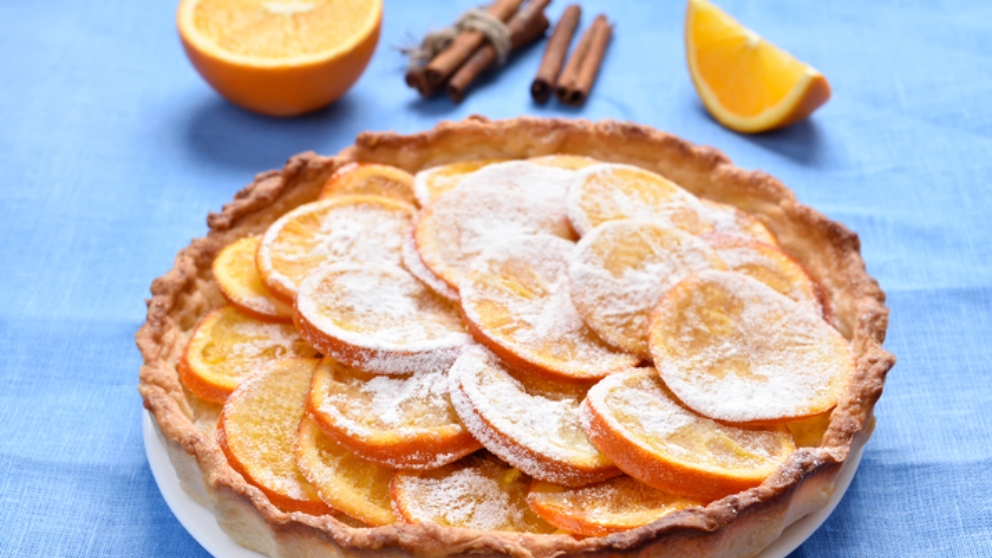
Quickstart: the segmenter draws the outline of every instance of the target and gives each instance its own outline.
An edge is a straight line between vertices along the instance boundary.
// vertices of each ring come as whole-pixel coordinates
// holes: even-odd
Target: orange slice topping
[[[761,38],[758,34],[742,25],[707,0],[689,0],[685,25],[686,53],[690,75],[703,103],[717,121],[733,130],[750,133],[759,132],[791,124],[805,118],[830,98],[830,87],[825,77],[809,65],[798,60],[790,54]]]
[[[510,468],[490,456],[474,455],[435,470],[418,472],[398,471],[393,479],[391,490],[394,508],[399,516],[408,523],[429,522],[446,527],[458,527],[486,531],[502,531],[526,533],[551,533],[556,529],[545,522],[527,506],[526,497],[530,479],[518,470]]]
[[[680,281],[698,271],[724,268],[722,261],[705,242],[683,231],[646,221],[618,220],[603,223],[584,236],[569,262],[569,278],[571,282],[571,300],[587,325],[609,344],[643,358],[649,358],[647,335],[650,313],[666,293]]]
[[[569,488],[543,481],[533,481],[526,499],[531,508],[546,521],[568,532],[585,536],[602,536],[646,525],[674,512],[704,504],[698,501],[679,497],[643,484],[626,475],[622,475],[612,479],[585,487]]]
[[[295,320],[302,336],[325,354],[345,364],[381,374],[404,374],[413,372],[446,371],[457,357],[462,347],[471,340],[454,305],[437,294],[400,267],[377,265],[338,264],[320,268],[300,285]]]
[[[310,383],[311,375],[318,361],[314,359],[284,359],[273,363],[269,367],[242,383],[225,404],[219,420],[217,433],[218,443],[232,467],[244,476],[247,481],[261,489],[277,507],[286,511],[299,511],[315,515],[327,514],[334,511],[322,501],[313,487],[303,476],[297,466],[294,452],[299,424],[304,416],[306,396]]]
[[[699,199],[704,209],[706,218],[713,224],[713,232],[719,234],[749,238],[775,246],[779,246],[776,237],[763,223],[754,216],[729,205],[703,199]]]
[[[292,321],[292,307],[273,297],[259,276],[255,262],[255,255],[260,241],[258,237],[245,237],[226,246],[215,259],[212,266],[214,277],[225,298],[242,312],[260,320],[284,322]]]
[[[241,314],[233,306],[224,306],[213,311],[203,318],[195,329],[178,364],[180,379],[198,398],[217,403],[224,403],[245,377],[279,359],[291,357],[315,357],[318,353],[302,339],[292,325],[262,322]]]
[[[708,502],[758,485],[794,451],[793,439],[785,429],[748,429],[725,425],[695,414],[681,406],[668,391],[654,369],[636,369],[607,377],[591,389],[581,409],[584,428],[591,441],[623,471],[641,482],[673,494]]]
[[[366,524],[376,526],[394,523],[396,519],[391,507],[389,488],[394,470],[359,458],[324,433],[312,419],[304,417],[300,423],[296,445],[297,465],[304,476],[316,490],[323,501],[335,509]]]
[[[575,245],[571,242],[548,234],[513,238],[492,247],[477,258],[461,289],[463,315],[472,334],[511,367],[563,381],[591,381],[638,363],[638,357],[614,350],[607,345],[585,324],[573,305],[569,292],[567,263]]]
[[[393,199],[413,205],[416,203],[413,193],[413,176],[404,170],[388,165],[355,162],[345,165],[339,169],[327,180],[320,194],[320,199],[346,195],[362,195],[379,196]]]
[[[619,470],[589,442],[581,427],[578,414],[580,399],[571,391],[562,390],[559,394],[531,393],[502,367],[489,352],[478,346],[469,349],[458,359],[449,372],[450,391],[452,402],[466,427],[490,451],[511,465],[533,477],[570,486],[581,486],[619,475]]]
[[[457,303],[459,299],[458,292],[427,268],[417,250],[413,227],[404,237],[402,248],[402,262],[405,269],[439,295],[448,300]]]
[[[549,166],[570,170],[577,170],[600,163],[598,160],[585,156],[565,154],[555,154],[531,158],[527,160],[534,164]]]
[[[775,423],[824,413],[835,405],[854,368],[854,360],[850,344],[818,314],[775,291],[770,287],[741,273],[709,271],[690,277],[671,290],[652,315],[650,337],[651,354],[664,382],[685,405],[704,415],[718,420],[741,423]]]
[[[442,194],[456,188],[466,176],[486,166],[506,161],[505,160],[492,158],[457,162],[433,167],[418,172],[414,177],[413,187],[416,199],[422,207],[427,207]]]
[[[445,375],[441,372],[425,372],[403,376],[378,376],[345,367],[326,357],[315,371],[308,401],[309,412],[326,433],[359,457],[394,468],[419,469],[435,468],[451,462],[480,448],[480,444],[464,428],[450,402]]]
[[[260,274],[272,293],[287,302],[294,301],[300,283],[316,268],[335,262],[381,263],[400,265],[402,236],[412,223],[414,208],[407,204],[386,198],[370,196],[343,196],[303,205],[286,214],[271,225],[263,237],[255,259]]]

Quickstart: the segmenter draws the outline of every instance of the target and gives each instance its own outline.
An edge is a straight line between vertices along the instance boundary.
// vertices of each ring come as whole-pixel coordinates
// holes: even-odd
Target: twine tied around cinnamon
[[[410,70],[415,70],[424,66],[451,43],[462,31],[473,30],[482,33],[495,50],[497,64],[501,66],[505,64],[512,47],[510,32],[507,25],[502,20],[486,11],[483,6],[471,9],[462,14],[455,24],[437,31],[428,33],[424,38],[420,45],[412,47],[402,47],[398,49],[408,57],[408,66]]]

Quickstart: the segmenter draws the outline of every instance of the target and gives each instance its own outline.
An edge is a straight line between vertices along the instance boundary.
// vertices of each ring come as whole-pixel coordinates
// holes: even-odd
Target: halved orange
[[[255,256],[260,241],[259,237],[245,237],[226,246],[215,259],[212,268],[214,276],[222,293],[228,301],[242,312],[262,321],[288,322],[292,321],[292,307],[271,295],[258,273],[255,261]]]
[[[394,510],[402,520],[408,523],[430,522],[446,527],[456,527],[487,531],[503,531],[523,533],[551,533],[556,530],[534,513],[526,503],[526,496],[531,479],[517,469],[511,468],[488,454],[476,454],[438,469],[427,471],[398,471],[393,477],[391,491]]]
[[[506,159],[489,158],[455,162],[432,167],[422,170],[415,174],[413,185],[415,196],[421,207],[426,207],[444,193],[453,189],[459,185],[464,177],[471,173],[491,164],[502,162]]]
[[[417,203],[413,194],[413,175],[399,168],[388,165],[354,162],[343,166],[332,175],[323,186],[319,199],[325,199],[331,197],[345,195],[363,195],[380,196],[395,199],[413,205]]]
[[[299,425],[305,414],[305,403],[312,372],[318,363],[318,359],[284,359],[274,362],[267,368],[241,384],[224,405],[218,424],[217,441],[232,467],[249,482],[263,491],[274,505],[286,511],[299,511],[315,515],[333,513],[332,508],[323,502],[314,488],[301,473],[297,465],[294,451]]]
[[[224,306],[213,311],[203,318],[196,327],[177,365],[180,379],[197,397],[215,403],[224,403],[245,377],[279,359],[293,357],[317,357],[317,352],[301,338],[292,324],[262,322],[242,314],[232,306]]]
[[[378,40],[382,14],[382,0],[183,0],[179,6],[177,22],[183,47],[195,68],[210,85],[228,100],[244,108],[272,116],[290,116],[305,113],[327,105],[343,95],[359,78],[371,58]]]
[[[426,372],[400,376],[378,376],[344,366],[326,357],[315,370],[307,404],[310,414],[325,432],[346,448],[361,458],[393,468],[408,469],[424,469],[437,468],[478,450],[481,446],[463,426],[450,401],[446,376],[443,371]]]
[[[533,481],[526,499],[531,509],[548,522],[570,533],[586,536],[602,536],[643,526],[674,512],[704,504],[699,501],[673,495],[641,483],[626,475],[622,475],[596,484],[575,488],[570,488],[543,481]]]
[[[830,87],[824,76],[812,67],[765,40],[753,31],[745,27],[707,0],[689,0],[685,23],[686,53],[690,75],[703,103],[716,120],[728,128],[741,132],[754,133],[789,125],[805,118],[830,98]]]
[[[394,523],[396,519],[391,507],[389,488],[394,470],[359,458],[325,434],[311,418],[305,416],[300,423],[296,445],[296,458],[299,469],[316,490],[323,501],[335,509],[366,524],[376,526]]]
[[[667,389],[654,369],[644,368],[610,375],[591,389],[581,408],[583,426],[590,440],[624,472],[643,483],[676,495],[708,502],[758,485],[778,467],[794,450],[793,438],[785,428],[744,428],[726,425],[696,414],[682,406]]]

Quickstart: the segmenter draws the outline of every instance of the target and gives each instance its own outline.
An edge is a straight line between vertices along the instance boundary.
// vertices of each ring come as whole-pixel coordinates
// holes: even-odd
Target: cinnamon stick
[[[508,24],[508,29],[510,37],[511,49],[516,50],[544,35],[550,24],[543,11],[552,0],[532,0],[527,6],[512,17]],[[450,98],[456,103],[461,103],[470,84],[496,61],[496,50],[491,44],[487,44],[473,54],[455,73],[448,82],[447,91]]]
[[[567,7],[563,13],[550,38],[538,71],[531,87],[531,95],[536,102],[543,103],[549,99],[555,87],[559,73],[564,62],[570,44],[581,17],[581,6],[574,4]]]
[[[473,30],[465,30],[458,34],[454,40],[432,60],[427,65],[424,69],[424,75],[428,84],[432,86],[442,85],[487,39],[483,33]],[[486,10],[490,15],[505,22],[514,14],[523,2],[523,0],[497,0]]]
[[[581,36],[578,43],[572,52],[557,80],[555,92],[556,96],[561,102],[565,102],[568,97],[569,93],[576,83],[581,65],[589,49],[593,31],[595,28],[595,21]]]
[[[587,49],[578,65],[577,75],[574,80],[567,84],[564,93],[560,87],[556,94],[561,102],[571,105],[581,105],[587,98],[597,75],[611,36],[612,28],[604,15],[600,14],[595,20],[586,33],[590,37]]]

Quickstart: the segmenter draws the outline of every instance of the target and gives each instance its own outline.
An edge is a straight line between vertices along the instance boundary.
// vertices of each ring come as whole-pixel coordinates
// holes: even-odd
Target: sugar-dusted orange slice
[[[806,306],[815,314],[822,314],[821,294],[822,290],[801,265],[777,247],[761,242],[739,237],[712,234],[705,237],[706,241],[717,253],[727,266],[727,270],[739,272],[758,280],[800,304]]]
[[[315,515],[332,513],[332,509],[321,500],[316,490],[304,477],[297,466],[294,452],[299,424],[305,413],[305,403],[312,372],[318,363],[317,359],[294,358],[276,361],[241,384],[224,405],[218,424],[217,441],[229,462],[247,481],[261,489],[275,506],[286,511],[299,511]]]
[[[389,486],[394,472],[392,468],[382,466],[359,458],[325,434],[311,418],[305,416],[300,423],[295,449],[298,468],[316,490],[323,501],[335,509],[366,524],[376,526],[394,523],[396,519],[391,507]]]
[[[654,369],[643,368],[612,375],[594,386],[582,404],[581,413],[584,428],[591,441],[623,471],[641,482],[673,494],[706,502],[758,485],[778,467],[794,450],[792,438],[785,428],[744,428],[726,425],[696,414],[680,405],[665,387]]]
[[[429,287],[442,297],[453,302],[458,302],[459,298],[457,291],[451,287],[429,269],[425,265],[416,247],[413,227],[404,236],[402,248],[402,259],[403,267],[412,275]]]
[[[319,354],[300,337],[292,324],[262,322],[241,314],[232,306],[224,306],[213,311],[203,318],[196,327],[179,361],[177,368],[182,382],[200,399],[223,404],[245,377],[279,359],[290,357],[315,357]]]
[[[459,185],[464,177],[486,166],[505,161],[505,159],[488,158],[457,162],[436,166],[420,171],[414,175],[413,187],[416,199],[422,207],[427,207],[442,194],[453,189]]]
[[[586,536],[602,536],[646,525],[674,512],[704,504],[699,501],[673,495],[641,483],[626,475],[622,475],[599,483],[583,487],[570,488],[543,481],[533,481],[526,499],[531,508],[546,521],[570,533]]]
[[[534,164],[550,166],[570,170],[577,170],[600,163],[600,161],[586,156],[566,154],[553,154],[528,159],[528,161]]]
[[[650,337],[651,354],[662,379],[681,401],[696,412],[718,420],[740,423],[776,423],[819,414],[834,407],[854,368],[854,358],[848,341],[817,314],[753,278],[740,273],[708,271],[690,277],[671,290],[652,315]]]
[[[347,365],[382,374],[401,374],[432,371],[445,372],[454,361],[463,346],[471,341],[454,304],[438,295],[401,267],[370,264],[338,264],[321,268],[310,275],[300,286],[294,319],[302,337],[322,352]]]
[[[819,415],[784,423],[784,425],[792,434],[797,447],[817,447],[821,445],[822,441],[830,422],[831,412],[827,412]]]
[[[430,522],[446,527],[458,527],[486,531],[503,531],[527,533],[552,533],[556,529],[544,521],[527,506],[526,499],[530,478],[517,469],[511,468],[491,456],[476,454],[435,470],[414,472],[398,471],[393,478],[391,488],[394,509],[401,520],[410,523]]]
[[[446,377],[443,371],[423,372],[402,376],[379,376],[346,367],[326,357],[315,371],[308,401],[308,409],[321,428],[339,443],[361,458],[394,468],[413,469],[437,468],[482,447],[463,426],[450,402]]]
[[[416,246],[425,265],[453,289],[459,289],[459,284],[472,261],[486,248],[495,242],[519,235],[548,234],[564,238],[572,238],[574,234],[564,210],[563,202],[567,185],[574,172],[520,161],[489,165],[467,177],[458,188],[445,194],[420,213],[415,229]]]
[[[212,268],[214,276],[222,293],[228,301],[242,312],[257,319],[266,321],[287,322],[292,321],[292,307],[273,296],[260,278],[255,262],[255,256],[260,241],[258,237],[245,237],[226,246],[214,260]]]
[[[336,171],[325,183],[320,194],[320,199],[346,195],[362,195],[379,196],[398,200],[413,205],[417,202],[413,194],[413,175],[401,169],[388,165],[354,162],[345,165]]]
[[[536,235],[508,239],[484,252],[475,262],[462,286],[460,294],[466,324],[476,339],[487,346],[509,366],[554,379],[569,381],[591,381],[634,365],[639,361],[637,357],[613,349],[601,340],[582,320],[569,295],[567,262],[575,246],[571,241],[548,235]]]
[[[530,392],[518,381],[487,351],[480,347],[470,347],[455,363],[449,372],[449,390],[452,402],[466,428],[490,451],[508,463],[535,478],[569,486],[583,486],[618,475],[620,471],[590,443],[581,427],[578,412],[580,398],[571,390],[563,390],[557,394]]]
[[[778,247],[777,238],[762,222],[753,215],[729,205],[704,199],[699,199],[704,209],[706,219],[713,225],[713,233],[750,238]]]
[[[256,257],[257,268],[266,285],[274,295],[289,303],[294,301],[300,283],[316,268],[335,262],[349,262],[399,264],[401,260],[401,247],[403,235],[411,225],[414,214],[413,206],[396,200],[373,196],[340,196],[303,205],[289,212],[273,223],[262,238]]]
[[[585,235],[579,243],[569,262],[571,300],[585,323],[605,341],[613,346],[634,354],[643,359],[649,357],[647,337],[650,313],[669,289],[693,273],[709,269],[723,269],[722,261],[706,242],[681,230],[649,221],[618,220],[603,223]]]
[[[697,198],[666,178],[638,167],[618,164],[599,164],[579,170],[569,186],[566,203],[568,216],[575,230],[582,236],[603,222],[621,219],[637,219],[654,221],[660,224],[677,227],[693,234],[702,234],[712,230],[712,225],[705,219],[703,207]]]

